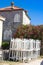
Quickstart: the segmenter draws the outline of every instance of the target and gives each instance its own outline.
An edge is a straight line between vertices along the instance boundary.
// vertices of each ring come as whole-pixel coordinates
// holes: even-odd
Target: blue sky
[[[28,15],[29,15],[31,19],[31,23],[34,25],[39,25],[43,24],[43,0],[0,0],[0,8],[6,7],[11,5],[9,4],[13,1],[14,1],[14,5],[19,7],[23,8],[28,11]]]

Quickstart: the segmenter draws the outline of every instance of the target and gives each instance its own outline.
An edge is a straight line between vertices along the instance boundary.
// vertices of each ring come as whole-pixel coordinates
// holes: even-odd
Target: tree
[[[36,39],[40,39],[40,26],[36,26],[30,25],[28,26],[24,25],[26,26],[22,25],[23,26],[19,26],[15,34],[14,33],[14,37],[16,37],[20,38],[21,35],[23,38],[29,38],[27,39],[31,38]]]

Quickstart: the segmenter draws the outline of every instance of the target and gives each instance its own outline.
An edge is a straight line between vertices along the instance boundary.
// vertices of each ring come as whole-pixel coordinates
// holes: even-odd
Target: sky
[[[4,0],[0,0],[0,8],[2,8],[12,5],[10,3],[13,1],[15,6],[21,7],[22,8],[28,11],[28,15],[30,16],[31,20],[31,24],[34,25],[42,25],[43,23],[43,0]]]

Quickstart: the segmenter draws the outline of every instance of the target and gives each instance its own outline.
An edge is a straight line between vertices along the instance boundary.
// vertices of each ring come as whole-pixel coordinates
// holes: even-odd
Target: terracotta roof
[[[7,11],[18,10],[24,10],[24,9],[14,6],[13,5],[13,9],[10,5],[9,7],[1,8],[0,7],[0,11]],[[25,11],[26,11],[26,10],[25,9]]]
[[[14,6],[13,5],[13,9],[10,5],[9,7],[1,8],[0,9],[1,12],[6,11],[15,11],[20,10],[24,10],[28,18],[31,20],[31,18],[27,15],[27,11],[22,8],[21,8]]]

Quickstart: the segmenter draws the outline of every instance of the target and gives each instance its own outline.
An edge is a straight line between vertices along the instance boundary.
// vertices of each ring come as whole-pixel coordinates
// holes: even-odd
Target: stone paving
[[[4,62],[1,62],[0,65],[43,65],[43,58],[41,59],[36,59],[31,61],[27,63],[23,62],[24,63],[18,62],[8,62],[10,61],[6,62],[8,61]]]
[[[39,59],[41,60],[35,60],[29,63],[28,65],[43,65],[43,59]]]

